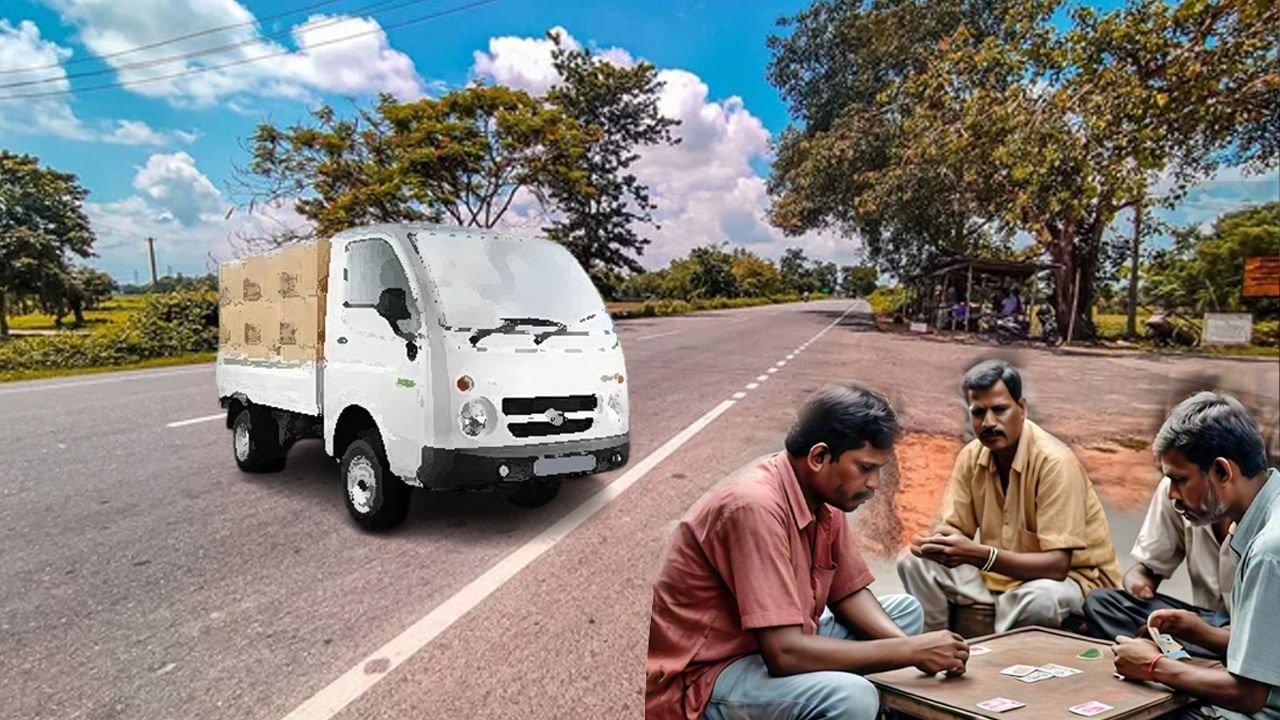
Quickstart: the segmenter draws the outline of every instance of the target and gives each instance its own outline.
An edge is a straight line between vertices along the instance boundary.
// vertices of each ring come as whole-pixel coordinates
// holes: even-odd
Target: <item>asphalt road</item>
[[[296,445],[282,474],[246,477],[233,464],[229,433],[218,420],[212,366],[0,385],[0,412],[6,441],[0,452],[0,718],[262,718],[507,718],[640,717],[651,583],[670,529],[685,510],[728,472],[758,455],[778,449],[797,403],[825,380],[858,379],[890,389],[910,427],[959,433],[963,417],[948,406],[960,368],[990,351],[869,332],[865,304],[845,299],[619,323],[631,387],[632,460],[626,469],[569,483],[550,506],[523,511],[492,495],[417,492],[408,522],[391,535],[369,535],[356,528],[346,515],[336,466],[316,440]],[[1061,416],[1065,427],[1088,433],[1092,416],[1127,433],[1145,433],[1173,386],[1216,378],[1274,409],[1279,381],[1275,363],[1072,356],[1025,350],[1013,359],[1043,377],[1044,413]],[[1115,542],[1126,548],[1134,529],[1127,519]],[[895,585],[889,571],[876,588]],[[1137,408],[1135,392],[1152,401]]]

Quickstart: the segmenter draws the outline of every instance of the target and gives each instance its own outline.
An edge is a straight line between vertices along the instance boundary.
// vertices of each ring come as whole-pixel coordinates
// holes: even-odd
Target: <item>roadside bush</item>
[[[803,298],[797,294],[790,294],[765,297],[716,298],[690,300],[650,300],[638,307],[615,311],[610,314],[615,319],[624,319],[640,317],[658,317],[683,314],[703,310],[740,308],[780,303],[800,302]],[[813,293],[810,300],[826,299],[828,295],[820,293]]]
[[[149,359],[217,350],[217,293],[206,290],[186,290],[170,293],[148,295],[138,310],[121,323],[88,335],[59,335],[22,337],[0,344],[0,372],[11,371],[81,368],[129,364]]]
[[[905,289],[898,287],[882,287],[878,288],[869,295],[867,299],[874,313],[878,315],[893,315],[906,300],[906,294]]]

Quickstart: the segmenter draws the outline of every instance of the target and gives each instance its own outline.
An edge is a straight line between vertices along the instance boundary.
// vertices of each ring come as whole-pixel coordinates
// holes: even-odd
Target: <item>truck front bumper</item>
[[[611,437],[506,447],[453,450],[422,447],[422,461],[416,477],[423,487],[437,489],[481,489],[538,479],[552,479],[580,476],[609,471],[626,465],[629,459],[629,433]]]

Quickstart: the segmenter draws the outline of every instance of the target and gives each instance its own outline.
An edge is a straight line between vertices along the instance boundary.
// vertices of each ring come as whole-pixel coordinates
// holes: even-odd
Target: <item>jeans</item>
[[[839,671],[820,671],[781,677],[771,677],[760,654],[752,654],[737,660],[722,671],[717,680],[708,706],[703,716],[707,720],[875,720],[879,709],[879,693],[869,681],[854,673]],[[879,599],[889,617],[908,635],[919,635],[923,627],[923,612],[919,602],[909,595],[888,595]],[[818,635],[850,640],[859,639],[854,633],[840,624],[828,609],[819,622]]]

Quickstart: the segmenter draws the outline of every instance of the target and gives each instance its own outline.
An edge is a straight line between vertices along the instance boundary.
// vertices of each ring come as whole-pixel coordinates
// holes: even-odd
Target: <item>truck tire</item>
[[[286,449],[281,447],[278,440],[278,429],[273,418],[267,413],[247,408],[240,411],[233,422],[233,453],[238,466],[243,472],[254,473],[278,472],[285,467],[286,457]]]
[[[520,507],[529,508],[540,507],[547,504],[557,496],[561,485],[561,480],[534,480],[521,483],[518,490],[507,495],[508,501]]]
[[[405,520],[409,509],[411,488],[391,473],[380,438],[376,431],[366,431],[349,445],[341,460],[341,474],[343,481],[345,504],[353,519],[362,527],[369,530],[380,530],[397,526]]]

